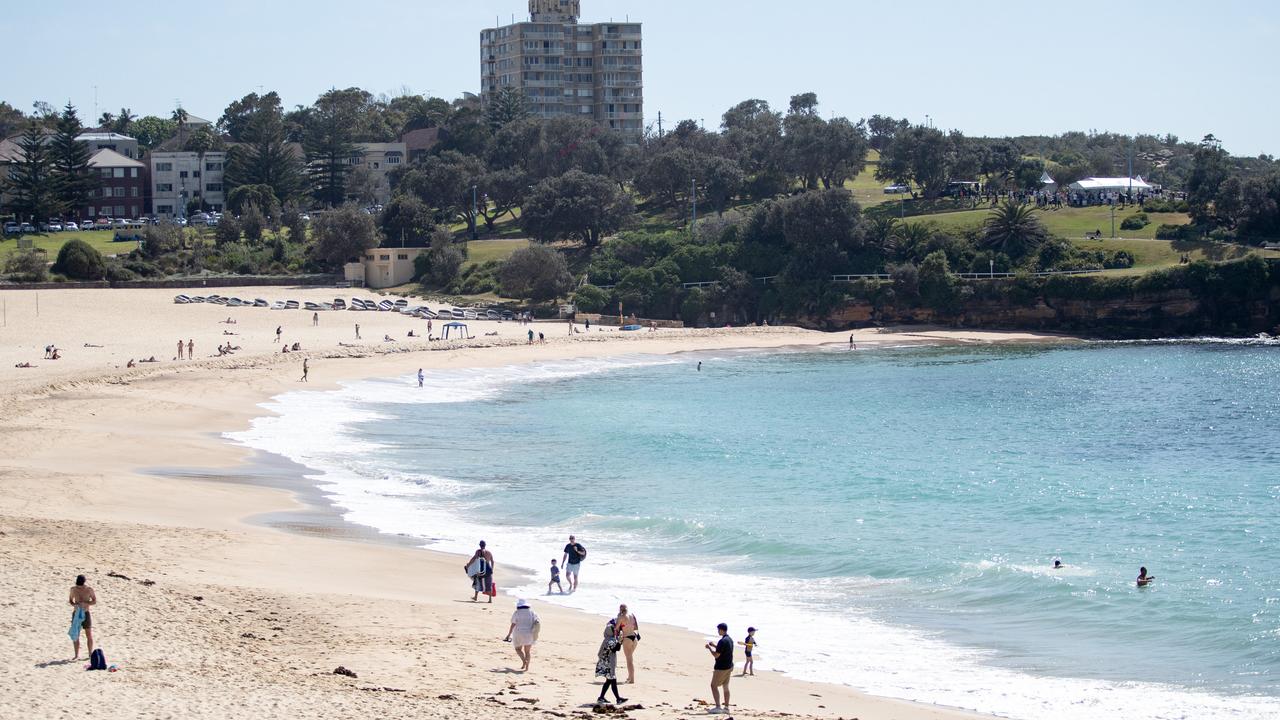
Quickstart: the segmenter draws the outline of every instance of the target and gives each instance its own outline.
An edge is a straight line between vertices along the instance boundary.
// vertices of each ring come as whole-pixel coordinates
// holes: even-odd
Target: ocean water
[[[644,356],[429,373],[421,390],[411,376],[351,383],[336,391],[286,393],[234,441],[297,460],[351,521],[420,539],[425,547],[468,553],[484,537],[501,565],[527,568],[531,575],[510,593],[608,615],[624,600],[642,621],[681,625],[708,634],[723,620],[740,639],[748,624],[759,627],[758,667],[890,696],[1024,718],[1280,718],[1280,348],[1266,343],[1207,341],[987,347],[892,347]],[[547,568],[572,531],[590,549],[578,594],[546,597]],[[1133,580],[1142,564],[1158,578],[1151,588],[1137,589]],[[584,638],[584,663],[590,664],[595,641]]]

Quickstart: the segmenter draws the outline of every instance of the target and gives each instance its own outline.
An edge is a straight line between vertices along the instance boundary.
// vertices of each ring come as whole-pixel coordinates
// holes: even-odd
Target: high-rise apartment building
[[[481,98],[487,105],[504,87],[522,90],[531,113],[541,117],[574,116],[590,118],[636,140],[643,133],[643,113],[641,24],[632,22],[580,23],[580,0],[529,0],[530,21],[481,30]]]

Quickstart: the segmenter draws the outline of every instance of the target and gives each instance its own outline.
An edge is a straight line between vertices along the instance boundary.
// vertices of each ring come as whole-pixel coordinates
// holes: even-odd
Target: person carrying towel
[[[69,604],[73,606],[72,622],[68,633],[73,643],[74,655],[73,660],[79,659],[80,644],[79,635],[82,628],[86,636],[88,652],[92,655],[94,648],[94,644],[92,632],[92,618],[89,608],[97,603],[95,591],[86,584],[86,579],[84,575],[77,575],[75,585],[70,589]]]

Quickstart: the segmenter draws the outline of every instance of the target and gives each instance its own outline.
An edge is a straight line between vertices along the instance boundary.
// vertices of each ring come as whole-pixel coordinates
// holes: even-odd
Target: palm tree
[[[122,108],[120,112],[115,116],[111,125],[112,131],[121,134],[128,135],[131,125],[138,117],[128,108]]]
[[[1015,260],[1032,252],[1048,239],[1049,233],[1036,214],[1035,208],[1026,203],[1016,203],[1007,201],[992,210],[984,223],[981,243],[984,247],[1003,252]]]

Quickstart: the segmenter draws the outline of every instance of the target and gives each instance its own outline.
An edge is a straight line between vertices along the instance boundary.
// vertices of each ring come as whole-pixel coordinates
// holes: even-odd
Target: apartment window
[[[125,188],[117,186],[117,187],[112,188],[112,195],[115,197],[125,197]]]
[[[129,171],[129,177],[133,178],[137,178],[138,176],[138,169],[136,168],[130,168]]]
[[[379,256],[379,260],[384,261],[389,261],[390,259],[390,255],[388,254],[384,254],[386,255],[381,255]]]
[[[397,254],[397,259],[400,260],[407,260],[409,259],[407,254]]]
[[[576,50],[579,52],[590,52],[592,49],[592,42],[576,42]]]
[[[188,178],[188,171],[179,171],[179,177],[182,178]]]
[[[130,188],[130,197],[139,197],[140,193],[139,188],[136,186]]]
[[[157,213],[162,214],[173,214],[173,206],[165,204],[156,205]]]
[[[125,168],[113,168],[112,171],[113,177],[118,178],[125,178]]]
[[[208,192],[222,192],[222,183],[205,183],[205,190]]]
[[[156,172],[165,172],[173,170],[173,164],[170,162],[157,162],[156,165]]]
[[[202,177],[201,176],[201,171],[197,170],[196,170],[192,172],[192,176],[196,178]]]
[[[123,205],[115,206],[115,215],[118,217],[123,217],[125,214],[125,209]]]
[[[173,192],[173,183],[156,183],[156,193],[167,192]]]
[[[401,158],[396,155],[388,155],[385,160],[389,164],[398,164],[401,162]]]
[[[138,206],[129,206],[129,213],[130,217],[136,218],[139,214],[138,210]]]
[[[223,164],[220,162],[205,162],[205,171],[208,172],[221,171],[223,168]]]

